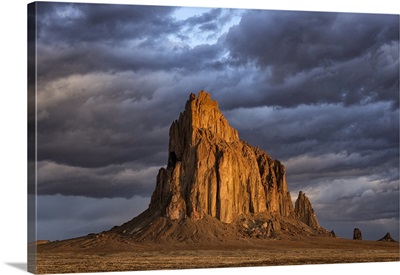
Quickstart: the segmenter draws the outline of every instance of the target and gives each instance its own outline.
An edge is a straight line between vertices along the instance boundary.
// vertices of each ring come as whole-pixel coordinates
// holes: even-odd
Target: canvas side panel
[[[28,272],[36,273],[36,251],[37,231],[37,227],[36,223],[37,219],[36,202],[37,189],[36,184],[36,162],[37,158],[36,141],[36,79],[36,29],[36,17],[37,3],[29,3],[27,9],[28,34],[27,41],[28,58],[27,62],[28,74],[27,80],[28,79],[27,87],[28,117],[27,133],[28,147],[27,173],[28,177],[28,222],[27,220],[28,228],[28,253],[27,266]]]

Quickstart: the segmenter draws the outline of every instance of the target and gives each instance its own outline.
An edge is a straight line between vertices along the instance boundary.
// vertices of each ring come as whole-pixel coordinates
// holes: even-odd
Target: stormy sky
[[[294,201],[300,189],[311,199],[321,225],[344,238],[351,238],[354,226],[360,228],[365,239],[378,239],[389,231],[397,240],[399,235],[399,15],[375,14],[195,8],[126,5],[43,3],[37,5],[37,114],[38,238],[52,240],[69,238],[109,229],[129,220],[147,208],[159,168],[166,166],[169,128],[173,120],[178,118],[191,92],[209,91],[232,126],[238,130],[240,138],[267,151],[272,157],[281,160],[286,165],[288,186]]]

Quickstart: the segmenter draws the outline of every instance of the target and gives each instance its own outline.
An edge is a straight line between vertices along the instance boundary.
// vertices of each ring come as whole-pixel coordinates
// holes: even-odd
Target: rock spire
[[[306,195],[301,190],[298,195],[298,197],[295,203],[295,214],[298,219],[310,227],[314,229],[319,229],[320,227],[315,213],[310,201]]]
[[[167,167],[159,169],[156,188],[151,199],[149,210],[172,220],[182,220],[186,218],[197,220],[207,215],[226,223],[231,223],[239,215],[253,214],[267,212],[281,216],[294,218],[294,212],[286,182],[285,167],[280,161],[272,159],[266,152],[239,139],[237,131],[231,127],[219,109],[216,101],[212,100],[207,92],[201,91],[198,95],[190,94],[184,112],[180,114],[179,119],[173,122],[170,128],[169,139],[169,154]]]
[[[358,228],[354,228],[353,235],[353,240],[362,240],[362,233],[360,229]]]

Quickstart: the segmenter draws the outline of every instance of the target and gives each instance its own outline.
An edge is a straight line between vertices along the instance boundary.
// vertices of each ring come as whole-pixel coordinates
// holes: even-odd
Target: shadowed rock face
[[[301,190],[295,203],[295,214],[297,219],[298,219],[310,227],[314,229],[319,229],[320,227],[315,213],[313,209],[310,201],[306,195]]]
[[[386,235],[377,241],[395,242],[398,242],[392,238],[389,232],[387,233],[386,234]]]
[[[291,218],[295,216],[289,192],[286,184],[285,167],[280,161],[272,159],[266,152],[239,139],[237,131],[231,127],[218,108],[217,102],[211,99],[208,93],[202,91],[196,96],[191,94],[179,119],[173,122],[170,128],[169,141],[169,152],[168,167],[159,169],[156,188],[152,196],[149,210],[172,220],[181,220],[188,217],[195,221],[208,215],[226,223],[230,223],[240,214],[260,213],[265,212]],[[308,204],[304,204],[303,211],[313,211],[307,198]],[[318,221],[309,218],[309,223],[319,228]]]

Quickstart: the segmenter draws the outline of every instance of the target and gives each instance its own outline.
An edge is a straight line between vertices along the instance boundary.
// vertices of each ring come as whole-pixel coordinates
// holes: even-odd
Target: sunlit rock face
[[[296,218],[304,223],[310,227],[314,229],[318,229],[320,228],[316,215],[309,199],[301,190],[298,195],[298,197],[295,203],[295,214]]]
[[[196,220],[200,219],[207,215],[214,217],[225,223],[231,223],[238,215],[265,212],[286,217],[294,217],[295,215],[286,182],[284,165],[280,161],[272,159],[266,152],[239,139],[238,132],[230,126],[219,109],[216,101],[212,100],[207,92],[201,91],[198,95],[190,94],[189,99],[186,103],[184,112],[180,114],[179,119],[173,122],[170,128],[169,139],[169,156],[167,168],[161,168],[157,177],[157,184],[150,203],[149,210],[155,211],[172,220],[181,220],[185,218]]]

